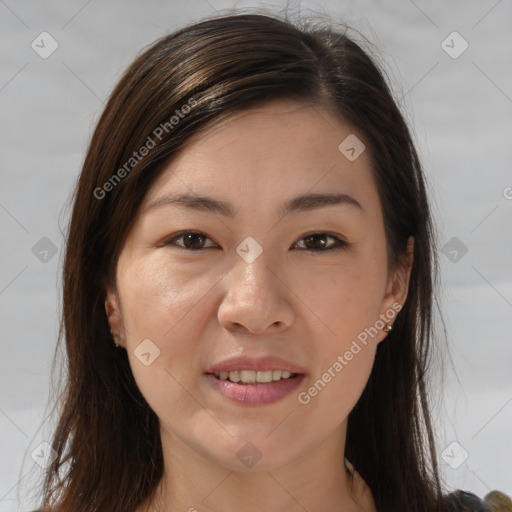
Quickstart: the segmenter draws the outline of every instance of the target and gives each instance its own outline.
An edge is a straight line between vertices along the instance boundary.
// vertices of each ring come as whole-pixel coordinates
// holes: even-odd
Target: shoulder
[[[512,500],[508,495],[496,490],[490,492],[482,499],[472,493],[466,491],[458,490],[445,496],[443,502],[445,512],[512,512]]]

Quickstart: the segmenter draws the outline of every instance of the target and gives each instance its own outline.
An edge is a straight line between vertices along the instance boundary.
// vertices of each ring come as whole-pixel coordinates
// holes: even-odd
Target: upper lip
[[[278,370],[288,371],[292,373],[304,373],[304,368],[278,357],[272,356],[259,357],[241,356],[222,361],[211,366],[205,373],[216,373],[243,370],[261,371]]]

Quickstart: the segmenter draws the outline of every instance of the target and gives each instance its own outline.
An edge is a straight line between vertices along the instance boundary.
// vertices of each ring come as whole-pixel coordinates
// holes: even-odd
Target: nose
[[[266,332],[274,334],[285,330],[292,324],[294,316],[293,306],[290,301],[293,294],[287,286],[283,275],[275,265],[273,270],[270,266],[264,251],[250,264],[237,255],[233,267],[222,281],[224,288],[223,299],[218,310],[218,321],[226,329],[232,331],[248,331],[253,334],[261,334]]]

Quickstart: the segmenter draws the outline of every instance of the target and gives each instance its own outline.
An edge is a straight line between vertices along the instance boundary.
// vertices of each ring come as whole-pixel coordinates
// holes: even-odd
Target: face
[[[236,116],[196,138],[182,150],[148,191],[119,257],[115,284],[107,290],[110,327],[121,335],[137,385],[160,420],[163,442],[174,440],[226,468],[237,471],[251,470],[246,455],[260,457],[257,469],[273,469],[292,462],[328,439],[343,437],[347,416],[361,395],[371,371],[377,346],[387,336],[382,327],[392,322],[406,297],[411,256],[401,268],[391,271],[388,267],[383,215],[367,149],[355,159],[349,148],[344,154],[338,147],[351,133],[363,141],[363,135],[324,110],[289,101],[277,101]],[[276,382],[250,383],[254,380],[282,379]],[[190,198],[172,202],[172,198],[184,194]],[[297,197],[314,194],[318,196],[294,201]],[[326,202],[320,195],[338,195]],[[197,196],[211,198],[200,203]]]

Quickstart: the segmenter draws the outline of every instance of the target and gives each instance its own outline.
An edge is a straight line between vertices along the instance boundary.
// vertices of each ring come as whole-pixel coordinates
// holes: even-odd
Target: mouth
[[[288,396],[301,385],[305,378],[305,374],[279,370],[256,371],[248,370],[235,370],[230,372],[210,373],[205,374],[206,379],[211,388],[225,398],[240,405],[251,406],[262,406],[271,404],[279,401]]]
[[[291,394],[306,379],[305,368],[279,357],[268,355],[259,357],[246,355],[237,357],[218,362],[206,370],[205,376],[210,388],[225,398],[243,405],[259,406],[273,403],[283,399]]]

